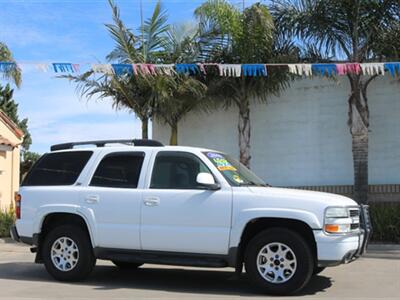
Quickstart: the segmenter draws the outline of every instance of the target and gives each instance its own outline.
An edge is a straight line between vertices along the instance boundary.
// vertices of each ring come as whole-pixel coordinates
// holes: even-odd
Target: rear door
[[[130,151],[128,152],[111,152],[100,157],[87,186],[83,188],[82,196],[82,205],[89,209],[94,217],[96,226],[97,236],[97,246],[109,248],[134,249],[140,249],[139,229],[140,221],[140,209],[144,176],[142,171],[147,164],[148,156],[145,151]]]

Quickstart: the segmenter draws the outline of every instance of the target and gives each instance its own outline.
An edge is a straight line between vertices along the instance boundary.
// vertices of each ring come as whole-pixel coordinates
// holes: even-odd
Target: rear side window
[[[25,186],[50,186],[71,185],[75,183],[81,172],[90,158],[93,152],[91,151],[75,151],[73,152],[69,152],[49,153],[42,156],[32,169],[25,179],[22,185]]]
[[[98,166],[94,174],[90,184],[92,186],[104,187],[119,188],[137,188],[140,175],[144,158],[144,152],[123,152],[121,153],[113,153],[104,157]]]

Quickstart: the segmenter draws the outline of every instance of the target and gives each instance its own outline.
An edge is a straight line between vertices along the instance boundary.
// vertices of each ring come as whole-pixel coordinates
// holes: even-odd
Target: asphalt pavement
[[[212,269],[151,265],[145,265],[137,270],[131,271],[121,271],[109,262],[99,260],[95,269],[87,281],[76,283],[63,283],[54,281],[47,273],[43,265],[33,263],[34,255],[30,253],[29,247],[14,243],[8,240],[0,241],[0,299],[130,299],[230,299],[234,298],[247,299],[261,299],[276,298],[256,293],[244,273],[239,280],[234,276],[233,269]],[[350,264],[327,269],[319,275],[314,277],[308,286],[301,294],[287,299],[400,299],[400,249],[378,248],[372,250],[364,257]]]

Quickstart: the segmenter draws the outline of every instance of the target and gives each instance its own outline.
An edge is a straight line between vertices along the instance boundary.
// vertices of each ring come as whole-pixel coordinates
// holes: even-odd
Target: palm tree
[[[127,28],[121,19],[119,10],[113,0],[109,0],[109,3],[112,10],[113,20],[113,24],[105,24],[116,45],[115,48],[106,58],[110,61],[114,61],[127,64],[140,63],[155,63],[159,61],[159,56],[165,43],[166,34],[169,29],[169,25],[167,24],[168,18],[166,11],[162,8],[161,1],[157,1],[151,17],[144,22],[143,26],[140,26],[139,31],[141,35],[140,37],[134,34],[131,29]]]
[[[154,116],[158,119],[163,121],[169,125],[171,129],[170,141],[170,145],[178,145],[178,124],[186,114],[194,110],[206,110],[207,106],[205,96],[207,89],[206,85],[196,78],[181,74],[176,74],[172,76],[157,76],[155,83],[153,96],[155,100]]]
[[[90,71],[84,74],[76,76],[60,76],[77,83],[77,89],[82,96],[86,96],[89,99],[96,96],[102,99],[109,97],[113,100],[113,107],[117,109],[127,108],[135,113],[141,121],[142,125],[142,138],[148,139],[148,124],[153,114],[153,103],[151,97],[154,77],[148,76],[122,76],[114,74],[104,74],[97,78],[92,76],[94,72]],[[151,18],[147,19],[144,24],[140,29],[143,34],[143,40],[134,34],[132,30],[126,27],[120,16],[120,11],[113,1],[108,0],[112,11],[113,23],[105,25],[108,31],[115,43],[115,47],[107,57],[109,61],[123,64],[146,63],[151,63],[159,60],[158,56],[161,55],[165,36],[168,29],[166,12],[162,8],[159,0],[155,7]]]
[[[160,75],[155,77],[153,83],[154,115],[157,119],[166,123],[171,127],[170,145],[178,145],[178,124],[187,113],[194,110],[207,110],[209,103],[204,97],[207,91],[207,87],[199,76],[189,76],[185,74],[173,73],[169,75]],[[173,25],[169,29],[163,45],[162,61],[168,63],[184,63],[196,61],[198,54],[197,35],[198,37],[198,25],[187,22]]]
[[[377,59],[384,59],[385,50],[396,48],[390,46],[399,41],[388,39],[384,50],[381,44],[382,38],[389,35],[399,23],[400,5],[399,0],[332,0],[328,1],[318,0],[274,0],[271,9],[279,31],[284,33],[289,37],[294,37],[304,43],[317,45],[320,51],[338,58],[344,58],[349,62],[359,63]],[[368,191],[368,145],[369,111],[367,93],[368,86],[377,75],[371,76],[364,76],[360,74],[348,74],[351,91],[348,101],[349,113],[348,123],[352,139],[352,147],[354,167],[354,196],[356,201],[360,203],[367,203]]]
[[[239,64],[244,63],[249,64],[271,62],[278,59],[275,49],[278,45],[274,28],[273,20],[266,6],[261,4],[255,4],[241,12],[225,0],[208,0],[195,10],[195,14],[200,23],[200,36],[199,36],[201,56],[205,61]],[[250,167],[251,153],[250,155],[251,137],[250,106],[251,101],[266,102],[270,95],[277,94],[286,87],[290,78],[286,72],[275,71],[266,77],[223,77],[209,78],[209,97],[214,98],[226,108],[236,106],[239,112],[238,129],[240,160],[245,166]]]
[[[148,139],[148,121],[152,115],[153,108],[153,103],[151,102],[153,90],[151,81],[152,82],[153,78],[141,76],[133,76],[127,75],[123,76],[119,76],[112,74],[106,74],[94,78],[92,70],[81,75],[70,75],[60,76],[61,78],[65,78],[77,84],[77,90],[80,95],[84,96],[88,99],[95,97],[100,100],[104,99],[112,99],[113,103],[113,108],[117,109],[127,109],[135,113],[142,122],[142,139]]]
[[[21,71],[16,64],[12,54],[11,52],[5,43],[0,42],[0,62],[8,62],[13,63],[13,66],[7,70],[8,71],[2,73],[4,79],[12,81],[17,87],[20,87],[22,78],[21,77]]]

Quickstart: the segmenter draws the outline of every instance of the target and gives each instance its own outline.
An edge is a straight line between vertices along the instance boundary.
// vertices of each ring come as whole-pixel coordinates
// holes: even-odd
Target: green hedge
[[[7,211],[0,211],[0,237],[9,237],[10,235],[10,228],[15,221],[15,215],[13,211],[11,210]]]
[[[370,203],[370,213],[373,226],[373,233],[372,240],[373,242],[390,243],[400,243],[400,203]]]

